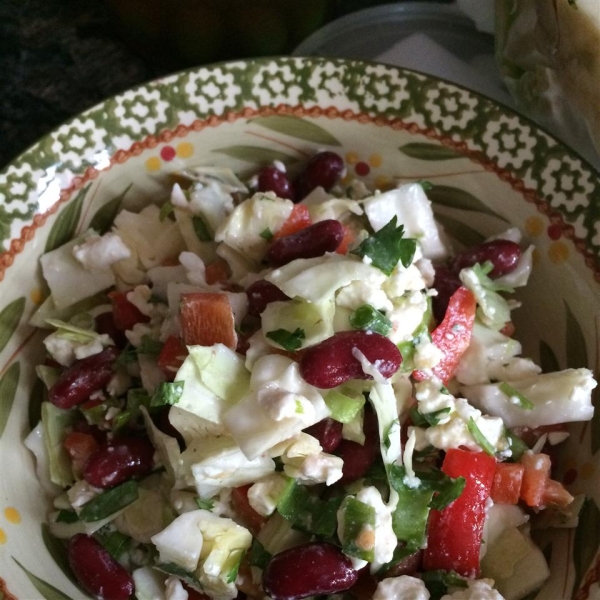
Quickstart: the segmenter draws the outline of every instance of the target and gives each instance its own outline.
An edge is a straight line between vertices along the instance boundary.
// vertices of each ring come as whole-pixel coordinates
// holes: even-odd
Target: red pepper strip
[[[463,476],[466,480],[465,488],[458,498],[441,511],[432,510],[429,519],[427,546],[424,556],[424,571],[443,569],[447,571],[452,570],[465,577],[479,577],[479,560],[482,532],[485,515],[485,505],[491,490],[496,464],[495,459],[483,452],[476,453],[459,449],[449,449],[445,456],[442,471],[452,478]]]
[[[443,357],[439,364],[432,369],[434,376],[446,383],[452,378],[458,366],[460,360],[470,343],[476,309],[476,300],[471,291],[464,287],[459,287],[451,297],[443,320],[431,334],[432,343],[443,352]],[[418,382],[429,377],[421,371],[413,371],[413,376]]]

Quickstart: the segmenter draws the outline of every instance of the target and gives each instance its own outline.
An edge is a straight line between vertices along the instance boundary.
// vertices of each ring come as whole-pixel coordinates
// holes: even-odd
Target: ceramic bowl
[[[515,224],[522,230],[527,243],[536,244],[535,270],[516,316],[517,337],[524,341],[525,352],[548,369],[585,366],[598,370],[600,329],[600,177],[581,158],[531,123],[484,97],[423,74],[378,64],[322,59],[281,58],[229,63],[186,71],[150,83],[110,99],[56,129],[0,173],[0,578],[0,598],[64,600],[82,597],[67,573],[63,546],[49,535],[44,523],[49,501],[35,475],[33,458],[22,442],[39,418],[40,388],[33,369],[43,356],[40,334],[27,321],[47,294],[38,265],[39,256],[92,226],[105,231],[119,207],[136,208],[168,197],[168,174],[185,166],[199,164],[226,165],[245,175],[276,159],[293,168],[319,149],[330,149],[344,156],[347,180],[358,179],[382,189],[396,181],[426,180],[435,185],[429,193],[438,218],[450,236],[465,244],[474,244]],[[598,595],[600,522],[600,410],[593,421],[572,427],[570,439],[562,446],[559,477],[573,493],[587,495],[577,528],[551,531],[541,542],[553,574],[536,598],[554,600],[573,596],[581,600]]]

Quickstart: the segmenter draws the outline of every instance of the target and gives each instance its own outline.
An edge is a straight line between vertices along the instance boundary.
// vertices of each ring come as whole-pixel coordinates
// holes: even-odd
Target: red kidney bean
[[[331,418],[326,418],[304,430],[306,433],[316,438],[319,442],[324,452],[331,453],[336,449],[342,440],[342,423]]]
[[[148,440],[130,437],[115,440],[101,447],[99,451],[92,455],[86,463],[83,472],[83,477],[90,485],[100,488],[111,488],[132,478],[146,475],[152,470],[153,462],[154,448]]]
[[[343,459],[342,477],[338,482],[342,484],[347,484],[357,480],[364,476],[380,453],[380,448],[378,422],[376,415],[368,404],[365,408],[363,428],[365,436],[365,441],[362,445],[356,442],[342,439],[335,452],[336,455]]]
[[[435,319],[439,323],[443,320],[450,298],[454,293],[462,284],[457,274],[454,273],[445,267],[435,267],[435,275],[433,287],[437,292],[437,295],[432,297],[432,309]]]
[[[397,371],[402,361],[402,357],[396,345],[387,338],[377,333],[364,331],[347,331],[338,333],[318,344],[306,349],[300,361],[300,372],[305,381],[318,388],[329,389],[342,384],[351,379],[371,380],[371,376],[364,373],[361,363],[353,354],[353,349],[356,348],[376,367],[383,377],[389,378]]]
[[[274,600],[294,600],[321,594],[332,594],[349,589],[357,581],[357,572],[353,569],[351,560],[338,548],[332,544],[319,542],[314,542],[294,547],[273,556],[264,570],[262,580],[265,593]]]
[[[499,277],[513,271],[516,267],[521,255],[521,250],[518,244],[509,240],[497,239],[482,244],[478,246],[466,249],[457,255],[452,262],[452,270],[457,273],[464,268],[470,267],[478,263],[482,264],[489,260],[492,263],[494,268],[488,275],[492,278]]]
[[[258,182],[257,187],[258,191],[264,192],[273,191],[279,198],[290,199],[294,199],[294,189],[286,173],[273,166],[266,166],[261,169],[258,174]]]
[[[71,408],[85,402],[91,394],[102,389],[110,380],[113,375],[113,364],[119,353],[118,349],[114,346],[109,346],[99,353],[77,361],[63,372],[57,381],[49,390],[49,399],[55,406],[65,409]]]
[[[92,595],[103,600],[128,600],[134,592],[134,583],[130,574],[101,545],[97,540],[84,534],[77,534],[70,539],[68,546],[68,558],[69,564],[79,583]]]
[[[265,280],[258,280],[252,284],[246,289],[246,293],[248,300],[248,314],[254,316],[259,317],[265,309],[268,304],[272,302],[289,300],[289,297],[285,294],[275,285]]]
[[[344,229],[339,221],[332,219],[318,222],[295,233],[280,238],[274,241],[270,247],[268,254],[269,263],[275,267],[281,266],[300,258],[312,258],[321,256],[328,252],[333,252],[338,248],[344,237]]]
[[[295,200],[299,201],[306,197],[313,190],[320,185],[327,191],[331,189],[336,183],[342,174],[344,167],[343,159],[337,154],[333,152],[327,151],[319,153],[312,157],[306,165],[303,172],[297,178],[294,183],[296,194]]]

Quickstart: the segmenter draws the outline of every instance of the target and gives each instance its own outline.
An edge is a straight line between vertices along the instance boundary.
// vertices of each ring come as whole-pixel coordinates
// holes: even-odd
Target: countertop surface
[[[159,65],[135,52],[114,32],[104,0],[0,0],[0,154],[0,169],[43,136],[64,121],[103,100],[138,84],[179,69],[181,65]],[[385,2],[387,0],[329,0],[333,17]]]
[[[0,0],[0,139],[0,168],[60,123],[112,95],[162,74],[163,70],[144,60],[127,47],[112,31],[103,3],[99,0]]]

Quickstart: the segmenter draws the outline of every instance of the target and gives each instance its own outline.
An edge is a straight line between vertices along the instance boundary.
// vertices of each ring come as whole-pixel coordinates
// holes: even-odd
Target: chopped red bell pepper
[[[534,454],[527,452],[522,457],[520,462],[524,465],[524,471],[523,480],[520,494],[520,498],[529,506],[534,507],[539,507],[543,505],[544,492],[547,483],[550,479],[551,462],[549,456],[545,454]]]
[[[440,569],[450,571],[452,570],[465,577],[479,577],[479,560],[482,531],[485,518],[485,505],[491,491],[496,464],[495,458],[483,452],[476,453],[459,449],[449,449],[446,454],[441,470],[452,478],[464,477],[466,481],[465,488],[458,498],[441,511],[432,510],[429,520],[427,546],[424,556],[424,571]]]
[[[181,294],[181,311],[180,316],[183,340],[186,345],[194,345],[211,346],[220,342],[234,351],[237,345],[237,336],[235,329],[234,317],[229,299],[225,293],[192,292]]]
[[[188,354],[187,348],[180,338],[172,335],[165,342],[157,359],[157,364],[169,382],[173,381],[176,373],[183,363]]]
[[[493,484],[491,492],[491,497],[494,503],[515,504],[519,501],[524,471],[524,465],[516,463],[497,463]]]
[[[308,207],[302,204],[295,204],[287,220],[283,224],[279,230],[274,233],[273,239],[278,239],[295,233],[311,225],[312,223]]]
[[[113,319],[115,327],[120,331],[125,331],[133,329],[134,325],[138,323],[145,323],[150,321],[150,317],[144,314],[133,304],[127,298],[127,294],[123,292],[114,291],[108,294],[112,304]]]
[[[472,292],[464,287],[460,287],[452,294],[443,320],[431,334],[432,343],[442,351],[443,356],[440,362],[432,370],[434,375],[446,383],[453,377],[462,356],[469,346],[476,312],[476,300]],[[420,371],[413,371],[413,377],[418,381],[425,379],[429,376]]]

